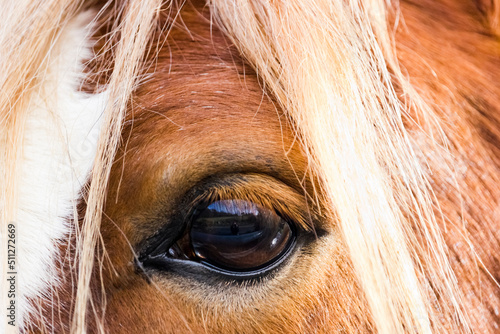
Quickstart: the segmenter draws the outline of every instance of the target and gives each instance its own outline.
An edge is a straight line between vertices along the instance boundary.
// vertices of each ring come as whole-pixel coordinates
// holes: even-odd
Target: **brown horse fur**
[[[129,101],[118,150],[112,167],[101,229],[102,241],[98,248],[91,286],[93,297],[87,312],[88,332],[137,333],[365,333],[380,331],[350,258],[349,250],[336,226],[329,223],[328,203],[315,195],[321,188],[294,122],[242,55],[242,48],[234,45],[211,19],[210,8],[198,2],[183,5],[180,16],[174,18],[178,8],[163,9],[158,16],[158,27],[171,26],[169,32],[157,28],[150,41],[151,48],[143,62],[148,69]],[[389,24],[395,31],[395,48],[400,67],[414,89],[432,109],[432,117],[409,102],[403,122],[433,190],[433,208],[446,244],[446,253],[456,277],[463,309],[470,327],[475,333],[498,333],[500,329],[500,186],[500,64],[499,5],[497,1],[449,0],[405,0],[400,3],[400,12],[390,16]],[[301,221],[304,229],[316,234],[316,238],[296,252],[285,266],[276,273],[259,281],[226,283],[210,277],[202,279],[173,272],[164,273],[139,269],[134,259],[145,240],[161,228],[183,205],[182,196],[198,184],[215,177],[238,179],[240,189],[223,188],[220,195],[264,202],[273,207],[282,206],[295,221]],[[42,316],[34,316],[27,332],[68,332],[73,318],[76,280],[71,258],[62,256],[61,273],[63,284],[56,289],[52,303],[41,302]],[[433,331],[442,333],[468,330],[467,325],[443,307],[439,290],[434,286],[433,277],[424,277],[434,315],[430,317]],[[86,92],[98,92],[107,79],[101,69],[112,70],[113,58],[109,53],[91,62],[87,69]],[[95,54],[103,53],[105,37],[116,17],[116,8],[108,7],[97,24]],[[393,83],[402,102],[407,103],[404,84],[394,75]],[[415,238],[425,246],[423,232],[415,230]],[[79,206],[80,218],[87,208],[83,200]],[[96,2],[90,5],[98,10],[104,3]],[[434,266],[422,259],[420,266]]]

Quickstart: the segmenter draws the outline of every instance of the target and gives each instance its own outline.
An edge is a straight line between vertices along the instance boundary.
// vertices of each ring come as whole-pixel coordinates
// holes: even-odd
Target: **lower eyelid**
[[[137,265],[142,273],[149,277],[157,277],[161,282],[164,278],[176,280],[180,285],[192,280],[205,287],[210,286],[224,289],[225,285],[242,284],[247,287],[254,284],[261,284],[266,281],[272,279],[279,272],[290,265],[303,246],[308,242],[305,237],[294,240],[290,247],[272,266],[249,272],[234,272],[215,267],[205,263],[182,260],[183,259],[173,259],[166,257],[156,257],[139,262]]]

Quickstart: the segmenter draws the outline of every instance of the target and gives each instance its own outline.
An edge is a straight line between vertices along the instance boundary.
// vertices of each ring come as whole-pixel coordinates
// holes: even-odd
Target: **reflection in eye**
[[[169,250],[170,256],[186,258],[204,263],[219,269],[240,272],[252,271],[270,266],[281,258],[291,246],[295,238],[293,226],[282,218],[273,210],[245,200],[220,200],[210,204],[196,213],[193,217],[187,232],[180,242]]]

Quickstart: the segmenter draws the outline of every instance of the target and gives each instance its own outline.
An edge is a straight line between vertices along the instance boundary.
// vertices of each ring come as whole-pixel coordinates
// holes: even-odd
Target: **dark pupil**
[[[190,236],[193,251],[198,258],[210,264],[223,269],[235,271],[247,271],[262,268],[273,262],[281,254],[286,250],[289,243],[292,239],[292,232],[288,223],[271,210],[248,201],[240,200],[222,200],[211,204],[197,215],[192,222]]]

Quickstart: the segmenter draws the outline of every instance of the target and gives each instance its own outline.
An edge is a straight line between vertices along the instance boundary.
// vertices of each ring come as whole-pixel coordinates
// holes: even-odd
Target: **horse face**
[[[353,162],[341,155],[342,163],[322,164],[345,172],[336,189],[360,193],[371,203],[352,203],[329,192],[328,168],[318,168],[323,140],[313,142],[292,102],[289,111],[280,93],[289,93],[295,87],[275,73],[278,85],[262,65],[279,66],[279,50],[260,63],[251,57],[262,44],[252,45],[252,39],[236,29],[223,11],[226,2],[213,0],[209,6],[196,2],[183,5],[177,17],[177,6],[164,8],[154,20],[167,30],[153,32],[140,66],[145,70],[130,97],[121,134],[121,140],[111,168],[90,285],[91,297],[79,310],[74,302],[81,274],[73,263],[81,260],[80,231],[69,218],[65,222],[75,229],[52,237],[53,249],[60,248],[52,287],[28,302],[39,306],[42,317],[31,316],[24,326],[26,331],[77,331],[123,333],[273,333],[468,332],[468,325],[479,332],[494,333],[498,330],[498,238],[498,124],[498,34],[479,19],[481,10],[496,13],[488,1],[401,1],[402,22],[389,6],[387,22],[379,23],[383,1],[352,2],[316,1],[329,8],[343,8],[327,19],[328,24],[349,29],[335,32],[344,47],[369,63],[367,81],[359,80],[355,65],[367,65],[347,58],[342,48],[326,57],[345,62],[325,66],[341,84],[326,84],[335,107],[323,109],[326,123],[340,109],[338,124],[332,125],[340,144],[353,144]],[[116,54],[103,52],[107,35],[123,18],[116,10],[97,1],[92,3],[103,13],[96,25],[94,53],[86,69],[83,90],[94,94],[108,83],[102,67],[112,73]],[[262,4],[256,0],[249,16],[270,19],[295,8],[290,3]],[[306,28],[317,35],[299,39],[317,58],[331,45],[327,39],[316,45],[318,30]],[[361,181],[349,169],[364,169],[364,157],[375,157],[373,175],[351,187],[349,180]],[[294,34],[294,29],[257,20],[252,38],[263,24],[280,38],[279,28]],[[85,187],[79,206],[80,227],[85,225],[87,192]],[[306,51],[302,60],[294,62],[286,69],[300,73],[310,54]],[[343,109],[335,102],[347,96],[346,105],[361,97],[353,110]],[[376,40],[388,26],[396,31],[385,42]],[[325,145],[328,158],[343,147]],[[374,208],[380,208],[393,223],[385,225],[381,216]],[[311,104],[325,96],[312,90]],[[358,263],[381,263],[383,267],[360,267]],[[75,326],[80,310],[86,310],[86,318]],[[395,110],[383,109],[392,97]],[[379,180],[383,192],[369,183]],[[416,163],[421,174],[411,174]],[[375,245],[372,249],[350,245]],[[347,234],[357,229],[366,234]],[[364,125],[369,132],[355,131]],[[408,169],[393,167],[401,162]],[[345,15],[354,22],[340,20]],[[304,16],[312,14],[302,7]],[[385,95],[377,95],[377,86]],[[214,25],[212,15],[220,20]]]

